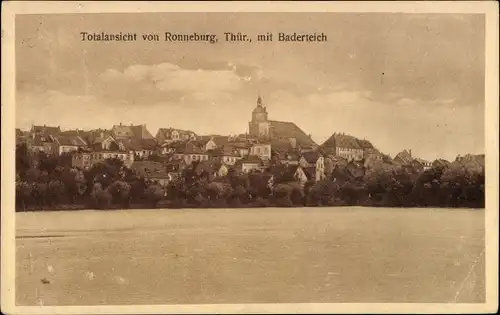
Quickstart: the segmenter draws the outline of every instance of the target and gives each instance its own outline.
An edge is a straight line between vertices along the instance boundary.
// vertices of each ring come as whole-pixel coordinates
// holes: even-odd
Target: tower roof
[[[263,106],[262,100],[261,96],[258,96],[257,101],[257,106],[253,111],[253,113],[267,113],[266,109]]]

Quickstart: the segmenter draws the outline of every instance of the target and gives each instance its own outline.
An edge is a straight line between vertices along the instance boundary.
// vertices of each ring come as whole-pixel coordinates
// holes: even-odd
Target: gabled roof
[[[125,147],[126,150],[136,151],[149,150],[153,150],[155,149],[157,144],[155,139],[144,139],[128,138],[130,139],[120,140],[116,141],[120,143]]]
[[[51,137],[50,136],[40,135],[36,135],[33,139],[29,141],[32,146],[43,146],[44,143],[52,143],[53,141]]]
[[[334,147],[350,149],[362,149],[362,146],[360,144],[358,139],[353,136],[339,133],[335,133],[320,146],[323,148]]]
[[[230,140],[228,136],[213,136],[212,139],[218,147],[219,146],[224,146],[229,144]]]
[[[292,145],[288,139],[272,139],[270,143],[272,147],[273,150],[278,151],[288,151],[295,150],[295,149]]]
[[[302,154],[302,157],[309,163],[316,163],[317,161],[321,156],[321,154],[317,151],[311,151],[307,152],[303,152]]]
[[[451,164],[452,163],[448,161],[443,159],[437,159],[431,164],[434,166],[443,166],[441,167],[447,166]]]
[[[410,153],[409,153],[406,149],[399,153],[398,153],[394,159],[395,161],[399,161],[401,163],[405,164],[409,164],[412,162],[413,158],[412,158]]]
[[[360,140],[358,140],[359,144],[362,149],[374,149],[374,148],[373,144],[369,141],[364,139]]]
[[[180,134],[192,134],[196,135],[197,134],[192,131],[173,128],[169,127],[171,128],[159,128],[157,134],[158,135],[162,135],[166,138],[168,138],[170,137],[172,132],[175,131],[176,131]]]
[[[113,135],[116,137],[133,137],[135,136],[132,130],[131,126],[119,125],[114,125],[112,128]]]
[[[106,140],[110,139],[112,141],[116,142],[116,140],[110,135],[106,135],[108,136],[94,138],[92,142],[92,144],[99,144],[105,141]]]
[[[131,126],[131,129],[135,137],[141,139],[147,140],[154,139],[154,138],[151,133],[147,129],[145,124],[141,124],[143,125],[135,125]]]
[[[154,138],[148,130],[147,131],[146,125],[132,125],[128,126],[119,124],[121,125],[114,125],[112,129],[112,132],[115,137],[121,138],[125,137],[126,138],[131,138],[133,137],[139,139],[154,139]]]
[[[51,126],[47,126],[43,125],[44,126],[32,126],[31,132],[37,133],[45,135],[56,135],[60,133],[61,131],[60,126],[55,127]]]
[[[58,135],[60,136],[56,136],[55,139],[56,143],[57,143],[62,146],[87,146],[87,144],[81,137],[77,136],[72,136]]]
[[[273,138],[282,138],[284,139],[295,138],[298,144],[315,145],[314,141],[301,129],[294,123],[290,122],[275,121],[269,120],[270,133]]]
[[[215,148],[217,149],[207,151],[207,153],[213,156],[221,156],[238,157],[239,155],[236,150],[235,148],[230,145],[225,145],[223,146]]]
[[[177,153],[192,154],[207,154],[204,149],[204,148],[199,145],[199,142],[195,141],[189,141],[184,143],[184,146],[179,146],[178,149]]]

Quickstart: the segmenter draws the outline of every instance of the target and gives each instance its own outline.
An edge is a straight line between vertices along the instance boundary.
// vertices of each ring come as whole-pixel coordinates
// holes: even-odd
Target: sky
[[[403,149],[411,149],[414,156],[429,159],[442,158],[453,160],[457,154],[484,153],[485,28],[483,15],[372,13],[108,13],[90,14],[17,15],[16,23],[16,128],[29,129],[31,124],[60,126],[64,129],[111,128],[113,124],[145,124],[153,135],[161,128],[170,127],[191,130],[199,134],[237,134],[246,132],[257,97],[261,95],[269,114],[269,119],[294,122],[320,144],[335,132],[342,132],[370,141],[383,152],[394,156]],[[325,33],[328,41],[312,43],[256,42],[256,35],[267,32],[304,33]],[[82,42],[80,32],[135,32],[138,38],[137,42]],[[183,33],[209,33],[218,35],[220,43],[171,43],[162,41],[164,32]],[[224,42],[224,32],[241,32],[253,38],[252,42]],[[161,42],[150,42],[139,40],[142,33],[160,33]]]

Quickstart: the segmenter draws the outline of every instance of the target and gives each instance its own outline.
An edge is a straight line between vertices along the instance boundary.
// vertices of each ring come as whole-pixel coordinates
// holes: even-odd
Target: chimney
[[[408,150],[410,157],[412,157],[412,153],[411,149]]]
[[[122,122],[120,122],[119,126],[122,126]]]

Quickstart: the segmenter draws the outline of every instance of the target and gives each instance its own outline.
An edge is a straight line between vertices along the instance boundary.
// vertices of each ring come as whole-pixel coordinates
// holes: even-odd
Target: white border
[[[374,313],[474,313],[495,312],[498,308],[498,182],[499,166],[498,119],[499,115],[498,98],[499,55],[498,34],[498,3],[493,1],[447,2],[411,2],[407,1],[367,2],[192,2],[81,2],[2,2],[2,151],[1,168],[2,179],[1,236],[2,241],[1,252],[2,256],[1,267],[1,305],[3,313],[28,314],[136,314],[171,313],[186,314],[217,313],[221,314],[234,313],[260,314],[265,313]],[[15,14],[46,13],[103,13],[106,12],[306,12],[384,12],[419,13],[471,13],[486,14],[486,108],[485,113],[486,173],[486,304],[432,304],[424,303],[392,304],[367,303],[345,304],[322,303],[306,304],[243,304],[104,306],[40,307],[23,307],[15,306],[14,298],[15,246],[14,184],[15,110],[15,89],[14,18]]]

